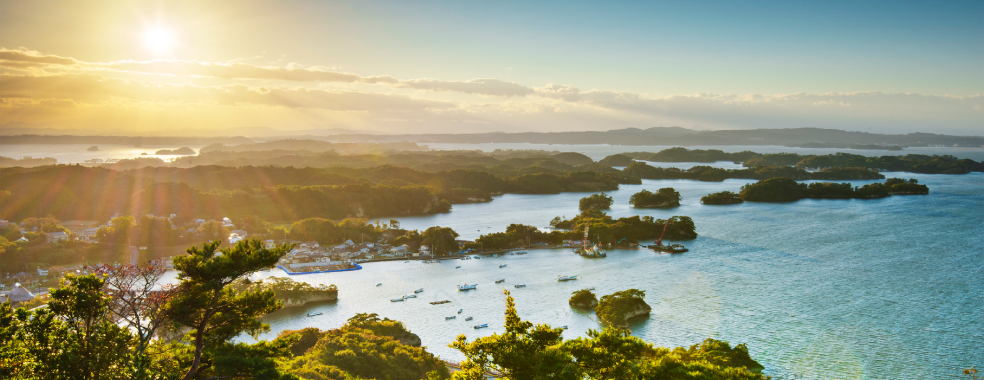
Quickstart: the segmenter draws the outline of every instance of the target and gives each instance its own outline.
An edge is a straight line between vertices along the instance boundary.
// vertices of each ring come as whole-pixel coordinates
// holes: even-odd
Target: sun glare
[[[150,48],[156,51],[160,52],[168,49],[172,42],[171,36],[166,31],[159,29],[153,29],[147,31],[144,36],[145,43]]]

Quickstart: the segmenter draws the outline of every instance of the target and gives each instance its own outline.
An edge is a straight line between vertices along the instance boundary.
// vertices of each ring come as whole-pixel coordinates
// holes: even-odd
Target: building
[[[19,284],[15,284],[17,285],[10,291],[0,291],[0,303],[10,301],[13,307],[18,307],[23,303],[29,301],[36,297],[31,292]]]
[[[46,242],[51,243],[67,240],[69,235],[64,232],[53,232],[51,233],[46,233]]]

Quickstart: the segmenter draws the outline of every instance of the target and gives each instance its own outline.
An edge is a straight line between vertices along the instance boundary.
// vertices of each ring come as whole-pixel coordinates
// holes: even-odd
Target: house
[[[429,245],[421,245],[419,250],[421,254],[428,255],[430,254],[431,249]]]
[[[51,233],[46,233],[46,242],[50,243],[67,240],[69,236],[64,232],[53,232]]]
[[[10,306],[16,307],[25,302],[29,301],[36,297],[31,292],[19,284],[15,284],[17,285],[10,291],[0,291],[0,303],[10,301],[12,305]]]
[[[404,255],[409,251],[409,247],[405,244],[400,246],[391,248],[390,252],[391,252],[396,255]]]
[[[246,231],[242,230],[234,230],[230,231],[230,234],[236,234],[240,236],[241,238],[245,238],[248,234]]]
[[[242,236],[236,233],[230,233],[228,240],[229,244],[236,244],[241,241],[244,240],[244,236]]]
[[[276,244],[274,240],[265,240],[264,243],[264,247],[267,249],[271,249],[276,247]]]
[[[80,234],[83,239],[87,240],[91,240],[95,239],[99,228],[88,228],[90,229],[86,229]]]

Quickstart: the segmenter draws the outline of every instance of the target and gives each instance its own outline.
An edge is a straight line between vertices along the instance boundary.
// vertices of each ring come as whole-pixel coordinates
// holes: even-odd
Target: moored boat
[[[465,318],[465,321],[469,321],[473,320],[473,317],[468,316],[470,317]]]
[[[517,284],[513,286],[516,288],[522,288],[526,287],[526,284]]]
[[[557,280],[563,282],[563,281],[567,281],[576,280],[578,275],[566,276],[561,275],[557,277]]]
[[[495,283],[497,284],[505,282],[505,280],[503,279],[499,279],[501,280],[496,280]]]
[[[467,285],[469,284],[465,284],[463,285],[458,285],[458,290],[460,291],[476,289],[477,288],[477,284]]]
[[[422,288],[415,290],[414,293],[420,293],[424,291],[424,289]]]
[[[305,316],[310,317],[321,315],[324,314],[321,312],[317,312],[319,313],[309,313]]]
[[[377,287],[382,285],[382,283],[377,283],[376,285]]]
[[[487,328],[488,326],[488,324],[482,324],[480,325],[475,325],[474,328],[475,329]]]
[[[456,318],[456,316],[448,316],[450,317],[445,317],[445,320],[451,320]]]
[[[402,298],[391,299],[391,302],[400,302],[405,301],[405,298],[401,297]]]
[[[503,264],[499,266],[499,268],[503,268],[507,266],[507,264]]]
[[[459,309],[457,313],[457,314],[461,314],[463,311],[463,309]]]

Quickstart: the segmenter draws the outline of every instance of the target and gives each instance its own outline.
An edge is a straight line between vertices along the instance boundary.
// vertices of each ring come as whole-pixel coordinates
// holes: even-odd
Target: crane
[[[656,247],[657,246],[661,246],[662,244],[662,239],[663,239],[668,228],[668,226],[673,219],[677,218],[677,216],[673,216],[673,217],[668,218],[660,236],[659,237],[655,242]]]

